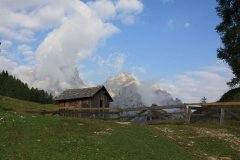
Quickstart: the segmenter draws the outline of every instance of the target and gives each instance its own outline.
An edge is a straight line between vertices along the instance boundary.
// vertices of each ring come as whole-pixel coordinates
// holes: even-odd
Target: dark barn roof
[[[79,99],[87,98],[91,98],[96,94],[102,89],[104,89],[106,91],[106,95],[108,96],[111,101],[113,101],[112,97],[110,95],[104,86],[96,86],[98,87],[93,87],[77,89],[70,89],[66,90],[60,94],[60,95],[55,98],[56,101],[68,100]]]

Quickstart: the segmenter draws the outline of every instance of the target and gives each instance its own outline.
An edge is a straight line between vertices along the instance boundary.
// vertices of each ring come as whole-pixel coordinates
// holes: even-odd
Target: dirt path
[[[194,128],[194,129],[198,135],[202,136],[206,136],[215,137],[226,142],[230,144],[231,148],[236,150],[240,152],[240,137],[228,132],[226,129],[216,129],[218,130],[214,129],[200,128]]]
[[[234,150],[240,152],[240,137],[232,133],[231,133],[226,129],[213,129],[197,127],[184,128],[176,128],[169,126],[156,126],[153,128],[155,128],[163,133],[164,135],[178,143],[180,145],[191,150],[194,150],[194,146],[197,142],[198,144],[197,139],[200,138],[209,137],[209,138],[213,137],[225,142],[230,147]],[[209,160],[229,160],[233,159],[229,156],[219,156],[208,154],[210,153],[205,153],[205,151],[200,151],[198,150],[196,154],[200,155],[199,154]]]

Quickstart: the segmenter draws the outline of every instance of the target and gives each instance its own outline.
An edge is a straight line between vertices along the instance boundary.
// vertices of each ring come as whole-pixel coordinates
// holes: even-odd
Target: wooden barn
[[[57,97],[55,99],[61,107],[68,108],[109,108],[110,102],[114,101],[104,86],[98,86],[96,87],[85,88],[77,89],[70,89],[66,90],[63,92]]]

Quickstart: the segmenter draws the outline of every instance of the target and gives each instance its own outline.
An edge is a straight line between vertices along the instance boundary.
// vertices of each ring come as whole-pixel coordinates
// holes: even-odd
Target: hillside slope
[[[33,102],[21,100],[8,97],[2,96],[0,96],[0,111],[14,111],[18,112],[33,111],[50,110],[48,111],[57,110],[58,108],[58,106],[53,104],[41,104]]]
[[[232,89],[225,93],[223,95],[220,99],[219,101],[222,102],[232,101],[233,102],[240,102],[240,87],[238,88],[236,88]]]

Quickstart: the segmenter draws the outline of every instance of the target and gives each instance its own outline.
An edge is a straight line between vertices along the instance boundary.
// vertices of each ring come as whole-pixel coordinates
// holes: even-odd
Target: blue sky
[[[102,84],[109,78],[123,72],[128,72],[137,76],[140,81],[149,81],[159,84],[162,89],[166,90],[175,97],[179,97],[185,101],[196,101],[202,96],[207,96],[212,101],[217,100],[223,93],[229,89],[225,84],[232,76],[228,66],[216,58],[216,50],[221,44],[219,36],[214,29],[221,21],[216,14],[215,8],[217,4],[215,0],[202,1],[192,0],[104,0],[91,1],[67,0],[18,1],[1,0],[0,9],[2,17],[0,23],[0,39],[2,43],[0,57],[0,70],[7,70],[32,86],[48,90],[49,88],[54,90],[70,88],[80,84],[80,79],[87,84]],[[76,78],[76,68],[80,78]]]
[[[200,69],[209,66],[216,65],[217,61],[216,54],[216,50],[221,44],[219,37],[215,30],[216,26],[220,21],[215,12],[216,3],[214,0],[208,1],[196,1],[190,0],[178,1],[176,0],[163,3],[159,0],[154,0],[148,1],[142,1],[144,5],[144,11],[138,16],[135,24],[131,25],[126,25],[118,22],[113,22],[121,29],[121,33],[116,34],[107,40],[106,44],[100,47],[96,50],[96,54],[105,57],[110,54],[115,53],[124,53],[126,56],[126,61],[123,70],[131,72],[133,66],[140,66],[145,68],[146,73],[137,73],[142,79],[165,78],[173,78],[174,75],[187,71]],[[89,64],[94,71],[96,66],[90,62]]]

